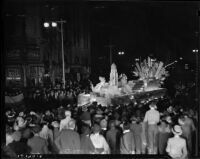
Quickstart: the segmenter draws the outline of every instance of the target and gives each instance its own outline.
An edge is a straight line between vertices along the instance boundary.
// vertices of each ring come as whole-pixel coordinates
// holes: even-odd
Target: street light
[[[138,58],[135,59],[136,63],[137,62],[141,60]]]
[[[124,53],[125,52],[122,51],[118,52],[118,55],[124,55]]]
[[[57,27],[57,23],[55,22],[53,22],[51,23],[52,27]]]
[[[57,23],[60,23],[61,25],[61,31],[60,29],[61,35],[61,44],[62,58],[62,74],[63,88],[65,88],[65,66],[64,51],[64,47],[63,40],[64,42],[63,37],[63,24],[67,22],[66,21],[61,19],[60,21],[55,21],[51,22],[51,26],[53,27],[57,27]],[[44,25],[45,29],[46,28],[50,27],[50,23],[49,22],[45,22]]]
[[[50,26],[48,22],[45,22],[44,25],[45,28],[48,28]]]

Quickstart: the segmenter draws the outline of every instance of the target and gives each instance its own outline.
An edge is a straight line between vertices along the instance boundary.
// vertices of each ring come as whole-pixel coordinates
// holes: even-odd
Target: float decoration
[[[91,103],[95,101],[103,106],[113,105],[118,104],[128,104],[132,102],[136,103],[140,102],[145,104],[152,100],[157,99],[163,97],[166,91],[166,89],[162,88],[160,88],[161,84],[168,75],[168,72],[165,70],[164,65],[162,62],[153,62],[149,57],[148,59],[148,63],[145,59],[144,62],[140,64],[136,62],[136,68],[134,72],[134,74],[138,76],[140,80],[133,81],[129,81],[128,82],[126,74],[121,74],[118,78],[118,74],[116,65],[114,64],[111,65],[110,80],[109,82],[106,82],[106,79],[103,77],[99,77],[100,82],[94,86],[91,83],[92,92],[89,94],[80,94],[78,98],[79,107],[80,106],[86,105],[86,103]]]
[[[142,80],[146,89],[152,89],[159,88],[163,82],[169,75],[168,71],[166,70],[163,62],[155,61],[149,57],[139,64],[137,61],[135,69],[133,72],[135,76],[139,77],[139,80]]]

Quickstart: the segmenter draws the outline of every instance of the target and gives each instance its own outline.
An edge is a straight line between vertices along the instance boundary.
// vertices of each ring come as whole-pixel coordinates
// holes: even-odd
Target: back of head
[[[130,123],[129,122],[125,122],[123,125],[123,129],[126,130],[130,129]]]
[[[150,106],[149,104],[150,109],[156,109],[157,108],[156,103],[157,102],[151,102]]]
[[[107,121],[104,119],[100,121],[100,124],[101,128],[107,128]]]
[[[115,122],[116,121],[112,120],[109,122],[109,129],[114,129],[115,127]]]
[[[67,110],[65,112],[65,117],[71,117],[71,111]]]
[[[90,132],[90,127],[86,124],[83,123],[81,130],[81,133],[84,134],[88,135]]]
[[[95,123],[93,126],[93,133],[99,133],[101,129],[101,128],[99,124]]]

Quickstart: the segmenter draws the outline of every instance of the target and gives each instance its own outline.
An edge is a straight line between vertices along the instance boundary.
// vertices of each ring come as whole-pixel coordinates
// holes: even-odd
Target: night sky
[[[142,60],[148,56],[150,56],[162,61],[166,64],[183,57],[183,60],[177,64],[176,71],[179,71],[183,69],[184,64],[189,64],[192,68],[190,69],[195,69],[195,54],[191,51],[198,48],[199,24],[199,20],[197,14],[198,9],[200,6],[200,2],[85,2],[81,3],[75,2],[68,3],[68,1],[59,0],[55,1],[44,1],[42,2],[36,1],[40,5],[50,4],[52,6],[56,6],[58,11],[61,12],[62,18],[67,19],[69,18],[65,6],[70,8],[70,5],[82,5],[86,6],[90,12],[90,25],[91,45],[92,73],[103,74],[108,75],[110,70],[109,59],[109,49],[106,45],[114,45],[112,50],[113,54],[113,61],[117,64],[119,73],[125,73],[131,76],[132,65],[134,64],[134,59],[139,58]],[[119,51],[124,51],[125,55],[121,56],[117,55]],[[30,0],[25,3],[37,3],[34,1]],[[21,1],[22,5],[25,1]],[[60,10],[58,6],[62,6]],[[11,2],[16,0],[9,0]]]
[[[99,58],[99,63],[103,62],[102,67],[105,66],[105,60],[109,65],[109,48],[104,46],[111,44],[114,45],[113,52],[113,60],[119,67],[119,71],[126,72],[134,61],[134,58],[139,58],[143,59],[149,56],[151,56],[163,61],[167,64],[183,56],[182,64],[189,63],[194,66],[195,60],[195,56],[192,52],[193,49],[198,47],[198,39],[197,35],[198,29],[198,22],[197,11],[198,7],[197,3],[186,3],[182,2],[172,3],[152,3],[126,3],[107,5],[97,5],[92,8],[92,35],[93,41],[92,50],[96,53],[94,56]],[[125,55],[123,57],[117,55],[118,51],[124,51]]]

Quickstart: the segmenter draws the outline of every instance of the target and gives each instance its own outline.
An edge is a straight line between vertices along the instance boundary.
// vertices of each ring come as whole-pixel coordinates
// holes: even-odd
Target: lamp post
[[[57,27],[57,23],[61,24],[61,31],[60,29],[61,35],[61,46],[62,60],[62,76],[63,88],[65,88],[65,63],[64,50],[64,46],[63,42],[64,44],[63,31],[63,24],[67,22],[66,21],[61,19],[62,20],[58,21],[51,22],[51,27],[52,27]],[[50,26],[49,22],[45,22],[44,25],[45,29],[46,28],[50,27]]]

